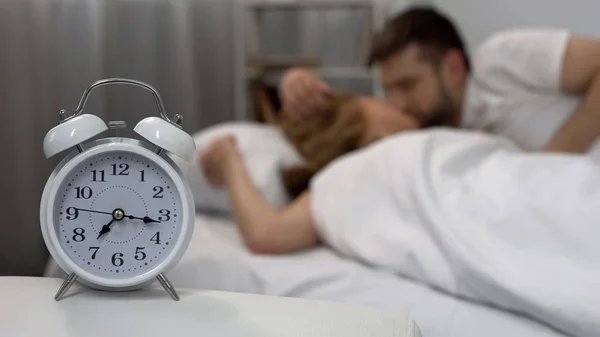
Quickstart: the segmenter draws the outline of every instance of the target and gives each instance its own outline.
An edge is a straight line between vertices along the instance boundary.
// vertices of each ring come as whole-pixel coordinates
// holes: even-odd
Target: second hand
[[[95,213],[109,215],[111,215],[112,217],[113,213],[111,212],[105,212],[93,210],[84,209],[74,208],[75,209],[78,211],[81,211]]]

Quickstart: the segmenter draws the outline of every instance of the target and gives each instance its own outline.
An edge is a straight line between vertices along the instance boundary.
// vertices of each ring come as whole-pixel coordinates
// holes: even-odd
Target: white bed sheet
[[[415,320],[425,337],[497,337],[516,336],[539,337],[567,337],[537,322],[495,309],[457,299],[429,288],[383,271],[373,269],[341,257],[326,248],[319,248],[293,255],[279,256],[260,256],[249,253],[243,246],[234,223],[225,218],[197,215],[194,234],[188,250],[179,264],[167,274],[174,287],[219,290],[333,301],[369,306],[408,316]],[[51,260],[44,275],[54,277],[65,276]]]
[[[169,273],[169,278],[177,286],[222,290],[336,301],[370,306],[409,316],[415,320],[426,337],[496,337],[517,336],[540,337],[561,337],[565,336],[531,320],[498,310],[458,299],[383,271],[376,270],[343,258],[325,248],[320,248],[298,254],[283,256],[259,256],[251,254],[244,248],[234,224],[228,219],[197,215],[194,237],[188,251],[179,265]]]

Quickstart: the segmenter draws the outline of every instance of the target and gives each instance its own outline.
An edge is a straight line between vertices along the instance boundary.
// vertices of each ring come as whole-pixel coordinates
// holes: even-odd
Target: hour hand
[[[98,235],[97,239],[100,239],[101,237],[109,232],[110,232],[110,228],[112,224],[113,224],[115,220],[113,219],[107,224],[102,227]]]

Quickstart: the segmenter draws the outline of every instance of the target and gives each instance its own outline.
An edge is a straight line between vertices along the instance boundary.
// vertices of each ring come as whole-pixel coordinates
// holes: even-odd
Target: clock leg
[[[59,289],[54,298],[56,301],[60,301],[64,295],[69,289],[76,280],[77,279],[77,275],[73,272],[66,278]]]
[[[177,293],[174,288],[164,274],[160,273],[157,277],[158,280],[163,287],[175,301],[179,301],[179,297]]]

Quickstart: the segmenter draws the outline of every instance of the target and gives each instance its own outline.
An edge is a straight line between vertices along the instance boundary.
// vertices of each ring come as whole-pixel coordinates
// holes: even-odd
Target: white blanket
[[[397,135],[356,153],[340,158],[313,179],[311,208],[318,230],[324,241],[346,255],[438,287],[452,293],[530,315],[574,336],[583,337],[600,336],[600,165],[581,155],[522,154],[511,144],[498,138],[476,133],[437,129]]]

